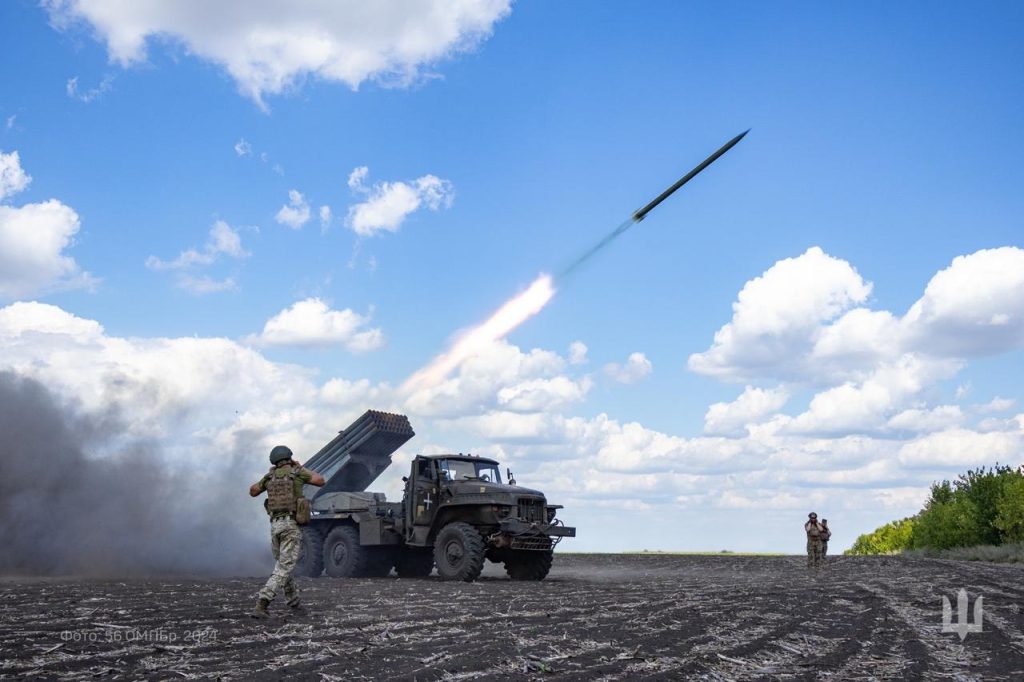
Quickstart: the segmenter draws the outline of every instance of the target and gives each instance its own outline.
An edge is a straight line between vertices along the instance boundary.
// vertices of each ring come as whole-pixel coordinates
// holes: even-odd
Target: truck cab
[[[543,492],[516,485],[509,471],[507,479],[503,479],[498,461],[459,453],[415,457],[412,463],[410,475],[405,481],[402,532],[405,543],[411,547],[434,547],[434,561],[440,576],[455,579],[471,580],[478,576],[484,559],[504,563],[512,577],[542,579],[550,569],[554,547],[563,537],[575,537],[575,529],[564,526],[555,516],[559,505],[549,505]],[[475,535],[481,536],[482,544],[478,548]]]

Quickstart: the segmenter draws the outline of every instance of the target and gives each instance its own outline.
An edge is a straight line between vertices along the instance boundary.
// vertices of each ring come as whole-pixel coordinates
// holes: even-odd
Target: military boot
[[[264,598],[260,598],[255,608],[251,614],[251,617],[259,619],[267,619],[270,615],[268,609],[270,601]]]
[[[294,596],[287,601],[287,604],[290,608],[292,613],[298,615],[304,615],[307,613],[300,600],[298,596]]]

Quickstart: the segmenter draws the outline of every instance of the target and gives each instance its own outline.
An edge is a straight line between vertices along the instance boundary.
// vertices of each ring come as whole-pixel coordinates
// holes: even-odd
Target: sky
[[[8,66],[0,71],[0,367],[37,380],[81,414],[119,416],[119,437],[91,448],[96,459],[143,440],[168,462],[215,461],[246,443],[257,478],[271,446],[285,442],[304,459],[368,407],[406,413],[418,432],[375,486],[397,500],[406,463],[416,452],[472,452],[499,458],[527,486],[543,489],[580,534],[564,550],[801,551],[807,511],[829,518],[837,550],[880,524],[918,511],[931,483],[978,466],[1024,460],[1024,42],[1024,8],[1018,3],[609,3],[591,4],[459,0],[293,3],[17,0],[0,4],[0,35]],[[498,308],[567,265],[720,145],[749,128],[739,145],[497,333],[482,325]],[[440,356],[447,371],[409,383]]]

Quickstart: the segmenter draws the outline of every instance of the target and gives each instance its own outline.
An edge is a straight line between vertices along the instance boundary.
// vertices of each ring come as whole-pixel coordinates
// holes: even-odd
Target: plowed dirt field
[[[700,679],[713,680],[1024,679],[1024,568],[1013,566],[882,557],[832,557],[826,569],[809,573],[802,557],[623,555],[558,555],[550,577],[541,583],[512,582],[493,565],[476,584],[448,583],[435,579],[301,579],[306,614],[293,614],[278,601],[268,622],[246,618],[263,578],[99,580],[0,578],[0,677],[54,679],[146,679],[485,680],[544,678],[585,680]],[[974,598],[983,596],[983,630],[960,635],[942,631],[942,595],[949,595],[957,619],[956,592],[966,588],[973,616]]]

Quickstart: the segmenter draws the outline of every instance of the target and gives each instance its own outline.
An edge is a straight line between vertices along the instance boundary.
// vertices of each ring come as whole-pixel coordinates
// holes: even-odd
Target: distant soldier
[[[804,526],[807,538],[807,562],[808,568],[817,568],[821,562],[821,548],[822,526],[818,521],[816,512],[811,512]]]
[[[249,492],[252,497],[258,497],[264,490],[268,494],[264,504],[270,518],[272,550],[276,563],[272,573],[265,585],[259,592],[259,600],[252,614],[253,618],[269,618],[268,608],[279,590],[283,590],[288,605],[293,609],[298,609],[300,605],[297,587],[292,576],[292,572],[298,560],[302,541],[302,532],[295,519],[299,500],[303,497],[303,484],[322,486],[326,483],[320,474],[304,468],[292,458],[292,451],[286,446],[280,445],[271,449],[270,460],[273,465],[268,473],[250,487]]]
[[[831,531],[828,525],[827,519],[822,519],[820,524],[822,529],[820,538],[821,548],[821,560],[822,564],[826,563],[826,559],[828,546],[828,542],[831,536]]]

